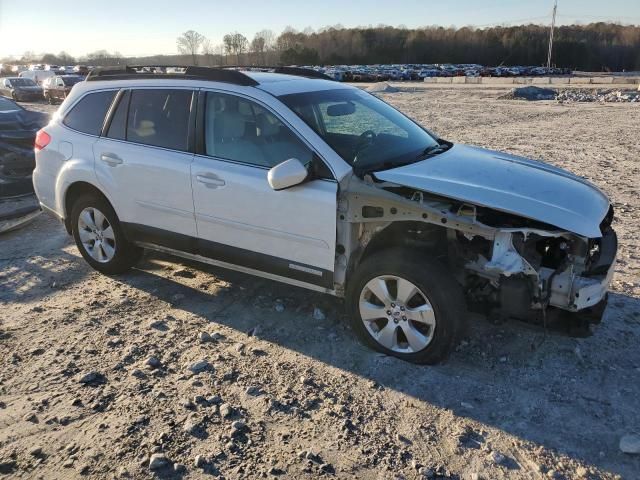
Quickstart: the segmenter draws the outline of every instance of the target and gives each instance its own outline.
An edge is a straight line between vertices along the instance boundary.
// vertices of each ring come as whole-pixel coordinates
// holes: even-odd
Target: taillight
[[[51,140],[51,136],[45,131],[42,129],[37,132],[35,139],[34,147],[36,151],[39,151],[43,149],[49,144]]]

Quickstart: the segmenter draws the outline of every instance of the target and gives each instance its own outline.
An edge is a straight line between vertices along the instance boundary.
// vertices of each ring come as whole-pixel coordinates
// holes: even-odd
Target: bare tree
[[[209,39],[205,39],[202,44],[202,53],[204,56],[205,62],[207,66],[212,66],[213,64],[213,57],[215,52],[214,47]]]
[[[36,56],[34,52],[32,51],[25,51],[20,60],[24,63],[30,63],[36,60]]]
[[[267,63],[267,53],[273,49],[275,45],[275,33],[271,30],[265,29],[256,33],[250,45],[250,50],[253,54],[256,62],[266,65]]]
[[[178,51],[182,54],[191,55],[193,65],[197,65],[197,55],[202,45],[205,40],[204,36],[193,30],[190,30],[183,33],[177,40],[177,45]]]
[[[243,54],[247,51],[248,45],[248,39],[238,32],[232,32],[234,33],[226,34],[223,38],[224,47],[227,55],[234,54],[236,57],[236,64],[240,65],[240,59]]]
[[[223,44],[217,44],[214,49],[215,53],[219,56],[220,62],[221,65],[226,64],[225,45]]]
[[[268,29],[264,29],[256,33],[255,36],[264,39],[265,49],[266,50],[272,49],[274,46],[276,37],[274,32],[273,31]]]
[[[233,35],[231,34],[226,34],[223,38],[223,44],[225,56],[225,64],[227,63],[226,61],[226,57],[234,53],[234,44]]]
[[[247,51],[248,47],[248,42],[247,38],[243,35],[237,32],[233,33],[233,43],[237,61],[238,66],[241,63],[240,59],[243,54]]]
[[[264,38],[259,36],[256,34],[252,41],[250,46],[250,50],[254,57],[255,62],[263,65],[265,64],[265,60],[264,56],[265,52],[265,47],[266,43]]]

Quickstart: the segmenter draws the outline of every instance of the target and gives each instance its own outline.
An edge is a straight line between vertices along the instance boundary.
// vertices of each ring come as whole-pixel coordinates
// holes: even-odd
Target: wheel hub
[[[391,308],[389,318],[394,320],[393,321],[397,324],[402,318],[402,311],[399,305],[395,305],[395,306]],[[406,320],[406,317],[403,318]]]

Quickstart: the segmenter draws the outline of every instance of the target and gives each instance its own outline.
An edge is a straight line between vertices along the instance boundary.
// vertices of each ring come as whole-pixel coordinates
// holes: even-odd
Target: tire
[[[70,218],[73,236],[77,246],[84,259],[97,271],[109,275],[123,273],[129,270],[141,257],[143,250],[129,242],[124,235],[117,215],[107,200],[103,197],[92,194],[79,196],[73,205]]]
[[[352,328],[365,344],[380,352],[417,364],[437,364],[446,359],[462,335],[466,313],[465,302],[461,287],[445,267],[433,258],[406,249],[391,249],[372,255],[357,268],[347,286],[346,301]],[[384,302],[378,297],[388,294]],[[363,311],[368,320],[363,321]]]

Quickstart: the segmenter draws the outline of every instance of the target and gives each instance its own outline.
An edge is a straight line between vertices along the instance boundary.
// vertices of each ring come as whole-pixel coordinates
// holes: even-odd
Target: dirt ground
[[[428,367],[411,365],[361,347],[344,321],[342,303],[336,299],[237,273],[190,264],[156,254],[147,254],[137,270],[111,279],[90,270],[59,223],[44,214],[26,228],[0,237],[0,475],[9,478],[249,478],[342,478],[555,479],[640,478],[640,457],[621,453],[618,444],[623,434],[640,433],[640,144],[640,104],[560,104],[496,99],[505,88],[437,86],[383,95],[384,99],[446,138],[543,159],[594,181],[614,199],[620,248],[610,302],[603,321],[588,338],[577,338],[516,322],[493,326],[484,317],[473,318],[471,332],[444,366]]]

